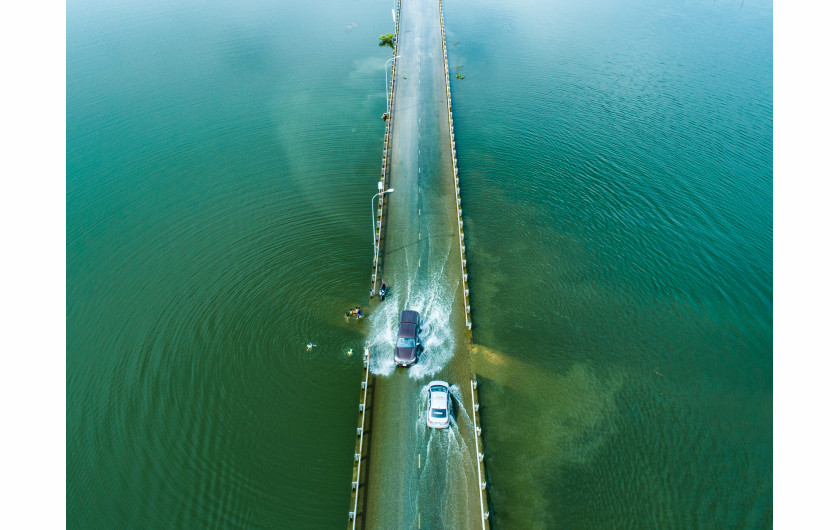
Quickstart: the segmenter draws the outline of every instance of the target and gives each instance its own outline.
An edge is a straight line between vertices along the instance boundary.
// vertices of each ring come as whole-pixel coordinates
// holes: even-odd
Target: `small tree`
[[[387,46],[386,45],[394,49],[394,44],[393,40],[396,34],[392,33],[386,33],[388,34],[378,36],[380,40],[379,47]]]

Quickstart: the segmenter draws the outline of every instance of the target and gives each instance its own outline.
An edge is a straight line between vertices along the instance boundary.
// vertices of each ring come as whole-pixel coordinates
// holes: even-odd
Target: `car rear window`
[[[441,419],[446,418],[446,413],[447,413],[446,409],[432,409],[432,418]]]
[[[400,348],[413,348],[415,344],[414,345],[415,342],[413,338],[399,337],[397,343],[397,347]]]

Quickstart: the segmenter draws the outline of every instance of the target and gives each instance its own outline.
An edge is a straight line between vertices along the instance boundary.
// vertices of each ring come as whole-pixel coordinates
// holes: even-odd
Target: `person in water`
[[[380,299],[384,300],[386,293],[387,290],[386,283],[383,281],[379,291]]]
[[[363,314],[360,308],[360,307],[357,306],[354,311],[356,311],[355,312],[357,319],[363,318],[364,315]]]

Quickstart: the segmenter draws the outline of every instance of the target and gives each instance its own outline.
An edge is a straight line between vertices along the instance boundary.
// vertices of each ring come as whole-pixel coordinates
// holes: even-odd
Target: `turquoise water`
[[[343,523],[347,513],[364,324],[345,323],[342,314],[354,305],[366,306],[371,249],[369,207],[378,176],[385,53],[370,36],[391,22],[391,13],[372,9],[370,3],[289,6],[255,2],[232,6],[189,3],[70,4],[67,13],[67,522],[69,527],[332,527]]]
[[[772,4],[765,2],[507,2],[479,0],[445,3],[450,68],[466,76],[451,83],[464,211],[493,528],[614,527],[769,527],[772,521]],[[369,323],[344,322],[343,313],[354,305],[367,306],[371,249],[370,202],[379,175],[386,50],[375,39],[391,27],[391,3],[366,1],[286,4],[250,0],[236,5],[88,2],[67,7],[67,527],[339,527],[347,517],[361,350]]]
[[[446,4],[450,61],[466,78],[453,83],[453,100],[471,268],[475,342],[482,351],[513,358],[506,374],[487,364],[483,414],[495,528],[712,527],[764,528],[772,524],[772,13],[770,3],[696,2],[580,2],[561,5],[479,1]]]

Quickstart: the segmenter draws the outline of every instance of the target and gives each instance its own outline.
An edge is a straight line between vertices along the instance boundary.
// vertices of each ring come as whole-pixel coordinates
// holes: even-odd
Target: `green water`
[[[366,305],[371,251],[369,207],[378,176],[385,53],[370,37],[391,22],[391,14],[367,4],[287,5],[254,2],[229,6],[192,3],[69,5],[67,47],[67,521],[69,527],[331,527],[343,524],[347,512],[364,324],[345,324],[342,314],[354,305]]]
[[[765,528],[772,525],[772,16],[769,2],[575,2],[552,6],[545,2],[512,3],[491,0],[446,4],[450,63],[466,77],[453,83],[453,101],[471,269],[475,343],[496,360],[512,357],[504,371],[488,361],[478,368],[488,374],[481,397],[495,528],[654,528]]]
[[[466,76],[452,87],[488,476],[493,528],[712,527],[764,528],[772,525],[772,8],[770,2],[511,2],[475,0],[445,3],[450,68]],[[370,197],[376,190],[382,146],[385,60],[391,56],[375,39],[393,25],[388,1],[283,3],[249,1],[226,5],[197,2],[81,2],[67,5],[67,526],[73,528],[241,527],[338,528],[346,522],[362,347],[370,324],[343,321],[342,313],[355,304],[367,308],[371,256]]]

